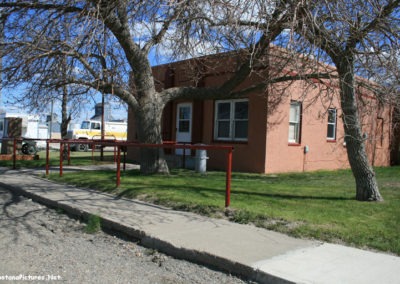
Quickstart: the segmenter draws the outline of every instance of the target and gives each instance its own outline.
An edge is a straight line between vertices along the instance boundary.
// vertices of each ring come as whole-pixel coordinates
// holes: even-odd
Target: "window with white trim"
[[[214,139],[217,140],[243,141],[247,141],[248,135],[248,99],[239,99],[237,100],[220,100],[215,102],[215,116],[214,135]]]
[[[328,110],[328,114],[327,131],[327,140],[336,140],[336,130],[337,116],[337,112],[335,108],[329,108]]]
[[[288,142],[291,143],[300,144],[301,118],[301,109],[302,107],[301,102],[296,101],[292,101],[290,104],[289,125],[289,129]]]

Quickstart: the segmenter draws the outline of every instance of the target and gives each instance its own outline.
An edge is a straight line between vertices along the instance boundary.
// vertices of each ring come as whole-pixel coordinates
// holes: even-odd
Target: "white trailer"
[[[8,111],[10,112],[6,112],[0,113],[0,140],[3,140],[3,138],[17,138],[40,139],[48,139],[48,127],[45,125],[40,123],[40,119],[38,115],[32,115],[24,113]],[[41,147],[45,147],[46,144],[45,141],[37,141],[36,143],[32,142],[27,144],[34,145]],[[28,142],[24,141],[22,146],[24,151],[22,152],[27,152],[28,146],[23,146]],[[33,148],[29,152],[29,153],[33,152]]]

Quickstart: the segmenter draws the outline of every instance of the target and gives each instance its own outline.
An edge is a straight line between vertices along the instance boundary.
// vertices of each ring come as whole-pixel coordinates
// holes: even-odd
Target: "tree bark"
[[[162,144],[161,122],[164,105],[160,100],[157,100],[157,93],[152,93],[142,98],[139,102],[139,106],[135,112],[135,119],[138,138],[139,142],[146,144]],[[168,174],[169,172],[168,166],[166,162],[163,148],[153,147],[142,147],[140,150],[140,171],[144,174],[156,174],[154,173]]]
[[[392,121],[393,129],[392,127],[391,147],[391,152],[390,157],[391,165],[400,165],[400,106],[395,106],[393,112]]]
[[[61,135],[62,139],[67,138],[68,126],[71,120],[71,115],[68,115],[67,107],[68,97],[68,91],[66,86],[63,86],[62,95],[62,106],[61,113],[62,111],[61,130]]]
[[[362,133],[355,91],[354,63],[351,55],[341,57],[337,63],[339,79],[340,89],[341,105],[343,113],[342,117],[344,126],[346,147],[348,158],[356,184],[356,200],[363,201],[384,201],[380,194],[374,171],[369,162],[364,143],[366,138]]]

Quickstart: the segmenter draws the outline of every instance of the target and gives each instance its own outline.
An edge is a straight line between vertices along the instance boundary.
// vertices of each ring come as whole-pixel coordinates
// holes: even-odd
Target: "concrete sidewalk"
[[[176,257],[211,266],[262,283],[400,283],[400,257],[315,241],[296,239],[282,234],[248,225],[236,224],[225,220],[209,218],[186,212],[182,212],[138,201],[121,198],[91,190],[58,184],[35,176],[29,172],[0,169],[0,185],[48,205],[61,208],[72,214],[86,217],[90,214],[96,214],[102,218],[104,226],[122,232],[140,240],[142,244]]]

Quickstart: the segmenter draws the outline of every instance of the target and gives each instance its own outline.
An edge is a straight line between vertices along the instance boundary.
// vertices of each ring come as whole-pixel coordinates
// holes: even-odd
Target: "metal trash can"
[[[207,159],[208,159],[207,155],[207,151],[204,149],[198,149],[196,150],[195,165],[195,171],[202,174],[206,173],[207,165]],[[203,144],[198,144],[201,145],[205,145]]]

